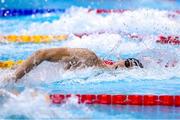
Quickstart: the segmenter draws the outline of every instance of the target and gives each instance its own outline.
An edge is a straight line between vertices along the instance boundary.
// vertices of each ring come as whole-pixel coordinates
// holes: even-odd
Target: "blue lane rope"
[[[1,9],[0,12],[0,17],[4,17],[19,16],[24,16],[37,14],[52,13],[64,13],[65,11],[65,9]]]
[[[38,14],[51,13],[63,13],[67,10],[65,9],[0,9],[0,17],[6,17],[21,16],[25,16]],[[95,9],[95,10],[97,14],[110,13],[122,13],[124,12],[129,10],[121,9],[112,10],[108,9]],[[171,13],[173,14],[169,13],[168,16],[171,17],[175,17],[175,14]],[[173,13],[180,14],[180,10],[175,10],[177,11],[173,11],[175,12]],[[94,9],[89,9],[88,13],[89,12],[90,12]]]

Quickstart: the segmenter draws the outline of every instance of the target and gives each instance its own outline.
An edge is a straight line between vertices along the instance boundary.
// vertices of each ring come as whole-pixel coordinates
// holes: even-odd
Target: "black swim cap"
[[[134,58],[129,58],[125,60],[125,66],[128,68],[132,66],[130,66],[132,62],[133,66],[137,66],[141,68],[143,68],[143,67],[142,63],[138,60]]]

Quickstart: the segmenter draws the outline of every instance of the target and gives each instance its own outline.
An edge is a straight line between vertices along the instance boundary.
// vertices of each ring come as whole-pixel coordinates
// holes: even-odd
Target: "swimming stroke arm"
[[[35,53],[26,60],[17,68],[15,72],[15,76],[14,76],[16,81],[21,78],[27,73],[30,72],[33,68],[33,67],[38,65],[42,62],[44,61],[48,61],[55,62],[62,59],[62,57],[67,55],[67,53],[66,55],[67,51],[66,49],[58,48],[60,49],[56,48],[53,48],[49,49],[44,49],[36,51]]]
[[[27,73],[35,66],[36,66],[42,62],[45,58],[45,52],[43,50],[39,50],[36,52],[21,64],[17,69],[15,73],[15,79],[17,80],[21,78]]]

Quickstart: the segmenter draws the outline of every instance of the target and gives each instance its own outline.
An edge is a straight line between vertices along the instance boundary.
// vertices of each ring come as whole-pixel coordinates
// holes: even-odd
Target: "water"
[[[0,35],[8,35],[12,34],[21,35],[38,35],[36,34],[46,35],[69,34],[70,36],[67,41],[59,42],[36,44],[32,44],[13,43],[7,44],[5,43],[0,45],[0,60],[14,60],[25,59],[35,51],[41,48],[68,47],[77,47],[88,48],[95,52],[101,59],[110,59],[115,60],[133,57],[140,59],[146,67],[143,69],[136,68],[128,70],[127,69],[114,71],[108,71],[95,68],[88,68],[84,70],[68,71],[64,71],[59,63],[54,63],[44,62],[24,77],[15,87],[22,91],[21,95],[13,99],[5,100],[0,100],[0,118],[5,119],[41,119],[45,118],[80,119],[139,119],[180,119],[180,111],[179,107],[156,106],[154,107],[130,106],[82,105],[77,104],[77,98],[70,99],[66,104],[58,105],[58,106],[49,104],[42,95],[46,93],[90,93],[99,94],[103,93],[112,94],[159,94],[180,95],[180,63],[178,62],[175,67],[165,67],[166,62],[179,61],[180,57],[179,53],[180,47],[172,45],[162,45],[155,42],[158,35],[179,35],[180,31],[180,15],[178,15],[174,18],[168,16],[168,15],[172,9],[178,9],[179,2],[158,1],[158,4],[154,1],[137,1],[142,4],[131,1],[120,1],[110,2],[108,7],[107,2],[103,1],[98,2],[90,2],[83,1],[79,2],[75,1],[65,1],[61,3],[68,4],[61,7],[67,8],[66,13],[60,14],[50,14],[33,16],[10,18],[0,18]],[[87,5],[93,8],[129,8],[136,9],[133,11],[129,11],[122,14],[105,14],[101,15],[94,12],[87,13],[88,9],[82,7],[87,7]],[[86,32],[91,33],[101,31],[108,31],[105,33],[100,35],[96,33],[89,36],[83,36],[81,39],[73,35],[73,33],[82,33]],[[144,35],[142,40],[129,38],[121,32]],[[42,6],[47,3],[51,8],[54,4],[53,8],[59,7],[59,2],[52,4],[56,1],[39,2],[40,6]],[[4,70],[0,69],[0,81],[6,75],[13,72],[13,70]],[[3,5],[7,7],[14,8],[12,4],[5,0]],[[15,1],[18,3],[17,8],[22,7],[22,4],[31,4],[36,1],[30,3]],[[30,95],[35,90],[39,92],[35,98]],[[164,60],[160,64],[156,64],[159,59]],[[126,5],[132,3],[130,6]],[[70,6],[73,4],[77,6]]]
[[[35,1],[37,0],[31,0],[31,2],[27,1],[15,0],[7,1],[9,0],[1,0],[0,7],[3,8],[42,8],[68,8],[72,6],[85,7],[97,8],[114,9],[120,8],[129,9],[145,8],[164,9],[179,9],[180,2],[177,0],[135,0],[137,1],[131,0],[112,0],[114,1],[99,0],[98,2],[95,0],[59,0],[41,0]]]

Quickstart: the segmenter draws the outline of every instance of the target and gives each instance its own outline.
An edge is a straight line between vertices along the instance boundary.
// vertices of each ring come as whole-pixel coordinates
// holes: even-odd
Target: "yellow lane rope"
[[[22,60],[15,61],[9,60],[7,61],[0,61],[0,69],[2,68],[6,69],[4,68],[11,68],[22,63],[24,61]]]
[[[68,39],[68,35],[34,35],[30,36],[26,35],[13,35],[1,36],[0,34],[0,41],[1,43],[8,42],[14,42],[29,43],[43,43],[55,41],[60,41]]]

